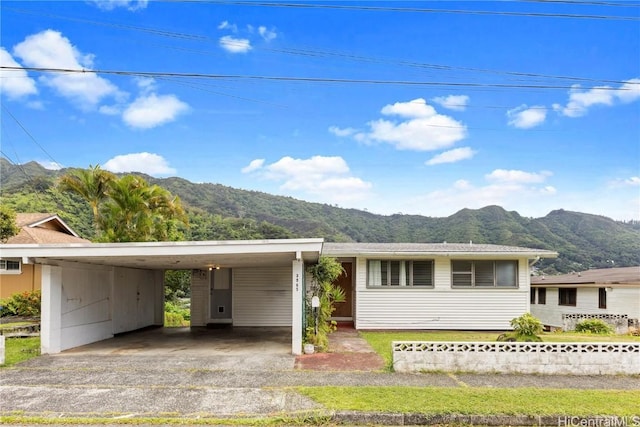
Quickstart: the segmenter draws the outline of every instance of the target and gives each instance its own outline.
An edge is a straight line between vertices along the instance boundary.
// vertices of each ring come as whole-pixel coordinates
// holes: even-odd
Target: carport
[[[23,264],[42,264],[42,295],[41,340],[42,353],[54,353],[110,338],[117,334],[156,325],[161,326],[164,320],[164,271],[168,269],[183,269],[192,270],[191,314],[193,326],[205,326],[211,323],[227,323],[241,327],[291,327],[291,353],[301,354],[305,278],[304,265],[317,262],[322,249],[323,239],[280,239],[275,240],[235,241],[110,243],[96,244],[2,245],[2,258],[20,258]]]

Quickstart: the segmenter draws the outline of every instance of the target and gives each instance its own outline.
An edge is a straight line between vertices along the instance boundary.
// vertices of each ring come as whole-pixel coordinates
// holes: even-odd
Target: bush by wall
[[[41,312],[41,292],[37,290],[35,291],[28,291],[17,293],[6,299],[0,301],[0,317],[12,316],[35,317],[39,317]]]
[[[600,319],[586,319],[576,324],[575,328],[576,332],[598,334],[602,334],[604,335],[613,333],[613,328],[607,323]]]

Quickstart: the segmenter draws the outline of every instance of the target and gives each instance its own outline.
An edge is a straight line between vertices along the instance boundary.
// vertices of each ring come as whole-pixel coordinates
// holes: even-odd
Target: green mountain
[[[243,190],[212,183],[196,184],[177,177],[160,179],[143,175],[149,182],[160,185],[181,198],[189,213],[191,226],[185,237],[192,240],[255,238],[321,237],[329,241],[385,242],[468,242],[513,245],[554,250],[560,253],[559,259],[543,261],[537,265],[549,273],[603,267],[640,265],[640,228],[637,222],[623,223],[601,216],[561,210],[554,211],[542,218],[526,218],[513,211],[507,211],[498,206],[488,206],[478,210],[464,209],[446,218],[399,214],[385,216],[354,209],[345,209],[325,204],[306,202],[289,197],[277,196],[261,192]],[[55,186],[55,179],[66,171],[49,171],[33,161],[23,165],[14,165],[0,157],[0,194],[2,201],[19,212],[36,211],[55,211],[85,237],[92,238],[91,213],[83,201],[72,195],[59,192]]]

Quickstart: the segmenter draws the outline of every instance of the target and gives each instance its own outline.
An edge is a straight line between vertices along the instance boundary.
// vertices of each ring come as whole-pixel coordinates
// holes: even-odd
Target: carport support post
[[[292,330],[292,354],[297,355],[302,354],[302,317],[303,291],[304,269],[304,263],[301,258],[301,255],[297,255],[295,260],[292,263]]]
[[[62,268],[57,266],[43,265],[41,272],[41,353],[48,354],[59,353],[61,350],[61,328],[62,306]]]

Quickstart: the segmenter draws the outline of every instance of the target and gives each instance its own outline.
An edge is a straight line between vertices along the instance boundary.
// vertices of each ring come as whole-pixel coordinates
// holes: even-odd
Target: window
[[[530,304],[535,304],[536,300],[536,288],[531,288],[530,291]]]
[[[452,263],[452,283],[454,287],[465,287],[492,288],[496,287],[509,288],[514,288],[518,286],[517,275],[517,261],[480,261],[454,260]]]
[[[538,303],[539,305],[543,305],[546,304],[546,288],[538,288]]]
[[[368,260],[367,273],[367,286],[372,287],[433,287],[433,260]]]
[[[601,309],[606,309],[607,307],[607,295],[606,288],[599,288],[598,291],[598,307]]]
[[[559,305],[568,306],[576,306],[576,302],[577,288],[559,288]]]
[[[21,262],[17,260],[10,260],[0,259],[0,274],[21,274]]]

